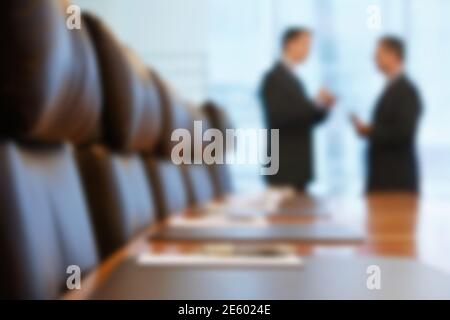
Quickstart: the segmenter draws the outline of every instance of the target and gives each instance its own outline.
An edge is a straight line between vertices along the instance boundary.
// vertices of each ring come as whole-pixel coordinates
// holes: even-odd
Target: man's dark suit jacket
[[[377,103],[374,114],[372,131],[369,138],[368,165],[368,191],[407,191],[418,192],[419,186],[418,159],[417,160],[415,140],[422,108],[418,92],[406,76],[402,75],[395,79],[386,89]]]
[[[326,117],[326,112],[320,109],[307,96],[304,88],[302,84],[283,63],[278,63],[273,68],[265,77],[262,84],[261,93],[267,125],[269,129],[280,129],[280,142],[279,157],[280,165],[278,174],[271,176],[266,176],[270,185],[290,185],[302,190],[313,177],[312,128]]]

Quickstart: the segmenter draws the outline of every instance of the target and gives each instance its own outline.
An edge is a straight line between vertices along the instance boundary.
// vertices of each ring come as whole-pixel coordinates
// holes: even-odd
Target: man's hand
[[[334,106],[334,105],[336,102],[336,98],[328,89],[324,88],[322,88],[317,95],[316,100],[317,103],[329,109]]]
[[[351,115],[351,120],[354,127],[358,135],[362,137],[368,137],[370,134],[372,129],[371,126],[364,123],[355,115]]]

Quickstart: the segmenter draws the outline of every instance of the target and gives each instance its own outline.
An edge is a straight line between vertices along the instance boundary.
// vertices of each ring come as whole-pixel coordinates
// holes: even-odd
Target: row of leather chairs
[[[0,276],[0,298],[52,299],[61,295],[65,288],[67,266],[78,265],[83,272],[87,272],[157,220],[195,205],[199,205],[232,192],[231,179],[224,165],[176,165],[169,159],[175,142],[170,140],[173,130],[181,127],[193,131],[193,121],[202,120],[207,126],[224,130],[228,124],[221,110],[211,104],[194,108],[176,95],[154,70],[145,65],[137,55],[123,45],[100,19],[90,14],[83,14],[82,29],[70,30],[66,28],[65,12],[69,2],[56,0],[27,1],[23,0],[6,0],[6,18],[2,20],[1,38],[6,47],[1,50],[0,127]]]

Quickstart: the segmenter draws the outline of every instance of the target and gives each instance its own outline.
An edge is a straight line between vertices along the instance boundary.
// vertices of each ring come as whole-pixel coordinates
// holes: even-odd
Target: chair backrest
[[[194,120],[193,115],[195,111],[191,105],[182,100],[182,98],[153,70],[147,70],[156,86],[161,106],[161,114],[162,118],[160,139],[156,150],[159,157],[170,159],[171,157],[173,147],[178,143],[172,140],[172,133],[177,129],[185,129],[192,133],[194,126]]]
[[[95,143],[78,148],[78,160],[82,175],[102,257],[106,257],[150,225],[156,219],[156,211],[151,188],[140,154],[152,154],[159,139],[161,118],[159,96],[146,68],[130,50],[122,46],[105,24],[93,15],[85,14],[83,17],[89,33],[93,40],[99,62],[104,100],[101,128],[101,139]]]
[[[180,198],[176,199],[177,204],[173,209],[180,210],[183,204],[185,208],[191,205],[200,205],[213,199],[215,195],[215,191],[211,175],[208,170],[208,166],[204,164],[200,165],[194,164],[194,140],[196,137],[194,133],[194,121],[202,121],[202,127],[203,131],[210,127],[207,119],[200,109],[193,106],[185,102],[177,96],[175,92],[163,81],[159,75],[154,72],[149,72],[157,85],[163,112],[163,117],[162,133],[158,147],[157,160],[151,159],[149,169],[150,175],[157,174],[154,170],[159,168],[159,173],[161,184],[159,188],[161,202],[166,202],[167,204],[161,206],[171,210],[170,206],[168,202],[171,197],[169,190],[177,189],[174,195]],[[173,175],[175,171],[175,168],[168,169],[168,162],[173,161],[171,159],[174,146],[180,141],[172,141],[172,133],[177,129],[185,129],[190,133],[191,139],[191,164],[178,165],[177,178],[180,171],[183,177],[185,192],[179,191],[180,179],[175,179],[172,181],[164,181],[163,175],[170,175],[160,169],[165,168],[166,171],[170,170]],[[155,163],[163,163],[164,167],[155,166]],[[202,140],[202,146],[206,145]],[[166,195],[161,193],[166,191]]]
[[[212,179],[214,184],[215,191],[215,195],[218,197],[226,195],[232,193],[234,190],[233,183],[231,175],[229,166],[226,164],[214,164],[208,166],[210,170]],[[234,129],[230,119],[221,107],[212,102],[207,102],[202,106],[202,111],[208,120],[210,128],[218,129],[226,138],[226,129]],[[226,154],[221,156],[225,159]],[[225,153],[228,151],[224,149]]]
[[[144,161],[149,176],[158,210],[158,216],[161,218],[165,218],[172,214],[179,213],[190,206],[189,196],[184,177],[181,167],[173,163],[169,160],[165,160],[157,157],[147,157]]]
[[[214,199],[215,197],[213,182],[211,176],[208,166],[199,164],[198,165],[193,164],[182,166],[182,169],[187,187],[189,199],[189,204],[196,206],[200,206]]]
[[[67,1],[43,0],[37,4],[32,1],[8,0],[4,4],[8,10],[1,21],[9,27],[0,29],[0,37],[7,45],[1,49],[0,100],[0,219],[0,298],[16,299],[53,299],[60,295],[66,283],[68,266],[75,265],[85,272],[97,264],[97,254],[95,242],[71,145],[67,141],[85,143],[94,137],[101,106],[96,60],[90,40],[83,29],[70,31],[66,28],[65,17]]]

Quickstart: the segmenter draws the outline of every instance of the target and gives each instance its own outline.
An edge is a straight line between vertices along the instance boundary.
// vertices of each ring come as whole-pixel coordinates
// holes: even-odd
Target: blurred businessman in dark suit
[[[400,39],[393,37],[384,37],[379,42],[375,57],[376,63],[380,71],[386,76],[387,82],[386,88],[377,102],[371,125],[364,124],[355,115],[351,118],[358,134],[369,140],[368,159],[368,170],[367,191],[402,191],[419,192],[419,178],[418,161],[416,153],[416,135],[422,108],[418,91],[408,78],[404,71],[405,47]]]
[[[292,28],[285,32],[282,43],[282,57],[267,74],[263,81],[261,89],[261,96],[268,129],[280,129],[279,160],[279,170],[277,174],[272,176],[266,176],[270,185],[292,185],[302,192],[313,177],[313,164],[312,133],[314,127],[325,119],[330,108],[334,103],[334,97],[327,90],[322,89],[314,100],[310,99],[307,95],[303,84],[295,74],[294,68],[299,64],[305,61],[309,54],[312,36],[309,30],[298,28]]]

